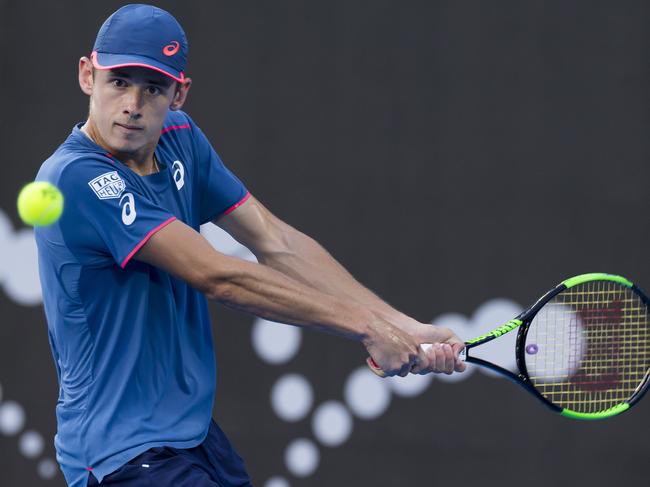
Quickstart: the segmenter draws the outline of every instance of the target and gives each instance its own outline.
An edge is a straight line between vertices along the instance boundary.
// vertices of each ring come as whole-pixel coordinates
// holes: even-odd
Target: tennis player
[[[359,284],[318,243],[283,222],[266,209],[224,165],[199,127],[181,110],[192,84],[185,72],[189,44],[180,25],[169,13],[149,5],[127,5],[110,16],[99,30],[91,56],[79,60],[79,85],[90,100],[88,119],[74,127],[69,137],[42,166],[36,179],[56,184],[66,197],[64,214],[56,224],[35,230],[50,343],[60,384],[55,442],[57,457],[69,486],[248,486],[251,482],[242,461],[211,416],[215,389],[216,367],[206,298],[268,319],[328,332],[362,342],[368,353],[388,375],[462,371],[465,365],[457,359],[463,342],[448,329],[422,324],[400,313]],[[208,221],[221,226],[256,255],[259,265],[217,253],[198,231]],[[425,341],[436,345],[425,354],[418,345]]]

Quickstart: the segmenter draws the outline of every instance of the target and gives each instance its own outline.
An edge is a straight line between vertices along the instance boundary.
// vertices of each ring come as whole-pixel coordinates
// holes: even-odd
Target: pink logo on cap
[[[179,42],[175,41],[172,41],[171,43],[163,47],[163,54],[167,56],[171,56],[175,55],[178,51],[180,46]]]

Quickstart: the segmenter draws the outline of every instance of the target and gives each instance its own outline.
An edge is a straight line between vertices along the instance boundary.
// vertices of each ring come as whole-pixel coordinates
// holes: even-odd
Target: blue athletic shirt
[[[36,179],[58,185],[66,200],[63,215],[56,224],[35,229],[44,306],[48,324],[49,339],[60,387],[56,411],[58,427],[55,439],[57,459],[70,487],[86,486],[89,470],[99,480],[141,453],[155,446],[189,448],[199,445],[208,433],[216,385],[216,366],[206,297],[182,281],[155,267],[130,259],[153,234],[177,218],[194,229],[239,206],[250,196],[241,182],[226,168],[202,132],[185,112],[168,112],[155,153],[161,171],[144,177],[136,174],[87,137],[77,124],[66,141],[43,163]]]

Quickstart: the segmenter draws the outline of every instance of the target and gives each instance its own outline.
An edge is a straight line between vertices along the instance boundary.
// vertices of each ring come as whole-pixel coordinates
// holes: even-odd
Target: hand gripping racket
[[[650,302],[643,292],[631,282],[620,276],[601,273],[590,273],[567,279],[549,291],[528,309],[512,320],[488,333],[466,342],[460,358],[498,372],[521,386],[554,411],[569,418],[590,420],[608,418],[624,412],[640,400],[650,384]],[[515,351],[518,372],[514,373],[493,363],[469,355],[470,350],[492,340],[496,339],[518,328]],[[372,359],[367,358],[368,366],[380,376],[385,375]],[[432,344],[421,344],[425,350]]]

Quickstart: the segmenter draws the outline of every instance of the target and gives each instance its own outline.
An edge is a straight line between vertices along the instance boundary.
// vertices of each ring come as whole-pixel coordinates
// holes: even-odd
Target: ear
[[[78,78],[80,87],[83,92],[87,95],[92,95],[93,90],[94,82],[92,74],[92,63],[89,58],[84,56],[80,58],[79,63],[79,69]]]
[[[176,89],[173,100],[170,105],[170,109],[174,111],[181,109],[185,102],[187,98],[188,93],[192,83],[192,79],[186,77],[184,83],[177,83]]]

